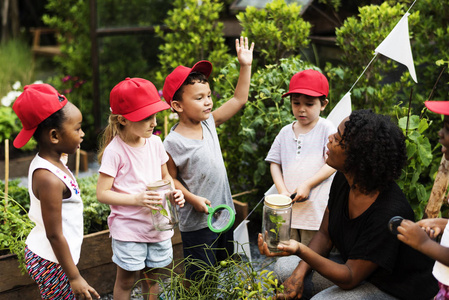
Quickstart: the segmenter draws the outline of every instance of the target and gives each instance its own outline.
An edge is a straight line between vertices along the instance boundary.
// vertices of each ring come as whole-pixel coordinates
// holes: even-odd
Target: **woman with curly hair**
[[[400,175],[406,159],[405,137],[402,132],[388,117],[376,114],[369,110],[359,110],[354,112],[339,125],[337,132],[329,137],[328,150],[326,163],[337,170],[330,192],[328,204],[319,231],[307,246],[293,240],[287,245],[279,245],[280,253],[271,253],[259,233],[258,244],[260,252],[268,256],[278,256],[295,255],[301,259],[291,275],[284,283],[285,290],[279,299],[308,299],[313,296],[313,300],[336,299],[431,299],[438,291],[437,283],[431,273],[433,262],[427,257],[399,241],[388,230],[388,221],[394,216],[401,216],[406,219],[414,220],[414,213],[405,196],[395,181]],[[339,251],[338,258],[328,258],[333,246]]]

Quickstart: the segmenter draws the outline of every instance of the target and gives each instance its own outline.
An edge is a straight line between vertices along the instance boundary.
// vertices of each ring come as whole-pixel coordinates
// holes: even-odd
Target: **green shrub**
[[[214,65],[212,77],[226,64],[229,58],[228,48],[225,44],[225,40],[223,34],[223,23],[218,21],[221,10],[223,9],[223,4],[217,0],[205,0],[201,1],[191,0],[175,0],[173,3],[173,9],[168,12],[168,15],[164,22],[169,31],[165,33],[162,28],[156,26],[156,34],[165,41],[159,48],[160,52],[158,56],[161,66],[161,70],[157,72],[157,79],[161,87],[166,76],[175,68],[180,65],[190,67],[199,60],[209,60]]]
[[[262,65],[271,64],[277,64],[281,58],[298,55],[301,49],[306,47],[310,43],[309,37],[311,26],[309,22],[303,20],[300,14],[301,7],[294,2],[288,6],[284,0],[276,0],[267,3],[264,9],[258,9],[252,6],[248,6],[245,11],[238,14],[237,17],[244,29],[242,35],[247,37],[256,44],[256,51],[260,51],[264,59]]]

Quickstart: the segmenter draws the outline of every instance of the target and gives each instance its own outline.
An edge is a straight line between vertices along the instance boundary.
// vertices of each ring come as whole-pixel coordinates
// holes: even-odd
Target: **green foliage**
[[[332,70],[328,65],[327,70],[331,74],[340,69],[341,78],[335,77],[338,82],[354,83],[357,79],[374,54],[374,50],[385,38],[405,13],[405,7],[401,3],[391,6],[385,2],[379,6],[373,5],[360,7],[358,17],[350,17],[345,20],[344,25],[336,30],[337,44],[343,52],[341,59],[345,65]],[[401,101],[405,102],[408,98],[409,90],[413,82],[407,70],[403,75],[397,74],[397,70],[406,70],[403,66],[378,54],[377,60],[373,62],[352,91],[351,99],[354,109],[370,108],[379,113],[391,114],[391,107]],[[341,98],[352,86],[332,83],[334,95]],[[415,12],[408,17],[411,30],[420,21],[419,14]]]
[[[0,97],[2,97],[11,91],[11,86],[17,81],[21,82],[24,84],[29,84],[33,80],[34,68],[31,50],[26,41],[19,39],[9,39],[7,42],[0,44]]]
[[[107,223],[107,219],[110,212],[110,208],[109,205],[101,203],[97,200],[96,195],[96,188],[98,177],[98,173],[88,177],[80,178],[77,181],[81,192],[81,196],[83,201],[84,207],[83,213],[84,217],[84,234],[86,234],[108,229]]]
[[[300,14],[301,7],[295,3],[287,5],[285,0],[276,0],[267,3],[264,9],[258,9],[252,6],[248,6],[245,11],[238,14],[237,18],[240,22],[243,29],[242,35],[248,37],[250,41],[255,42],[264,59],[264,64],[277,64],[281,58],[297,55],[301,49],[306,47],[310,43],[309,37],[311,26],[309,22],[303,20]]]
[[[229,60],[228,48],[225,44],[223,33],[223,23],[218,21],[219,15],[223,8],[222,2],[215,0],[205,0],[201,1],[193,0],[175,0],[173,3],[174,8],[168,12],[168,15],[164,22],[169,31],[165,32],[162,28],[156,26],[156,34],[165,41],[159,48],[160,52],[158,56],[161,67],[161,71],[157,72],[157,80],[162,83],[166,75],[179,65],[191,67],[196,62],[202,60],[208,60],[212,62],[214,66],[214,70],[218,70]]]
[[[433,184],[433,177],[437,170],[441,157],[432,155],[436,149],[432,149],[431,144],[427,136],[427,132],[431,122],[427,118],[414,115],[407,116],[406,110],[397,106],[394,109],[398,117],[398,125],[403,131],[406,138],[407,162],[398,181],[398,184],[405,194],[415,213],[415,217],[417,220],[421,219],[428,201]]]
[[[261,188],[260,192],[264,192],[273,184],[269,170],[269,164],[264,161],[274,139],[282,127],[292,122],[294,118],[291,112],[290,99],[280,97],[287,91],[291,77],[299,71],[310,68],[316,68],[295,57],[291,57],[287,59],[281,59],[279,64],[268,65],[257,70],[252,77],[250,89],[250,99],[243,110],[217,129],[222,151],[228,174],[235,174],[231,177],[231,189],[235,192],[239,192],[252,189],[256,186]],[[214,78],[214,94],[218,96],[217,107],[232,97],[239,74],[237,60],[235,59],[222,69],[218,77]],[[257,200],[252,197],[251,201]]]
[[[17,255],[19,263],[22,273],[26,273],[26,269],[24,261],[24,252],[26,237],[34,226],[34,223],[31,222],[26,214],[27,210],[17,201],[14,200],[11,196],[17,197],[17,199],[25,199],[23,191],[27,189],[18,187],[18,181],[11,181],[11,190],[8,191],[8,201],[5,200],[4,186],[3,182],[3,187],[0,191],[0,221],[1,219],[0,228],[0,250],[15,254]],[[14,187],[16,187],[16,191],[14,191]]]
[[[65,94],[68,99],[80,109],[83,115],[83,127],[87,137],[95,136],[94,126],[93,105],[92,69],[91,58],[91,49],[89,21],[89,10],[88,1],[76,0],[68,0],[63,2],[56,0],[48,0],[46,8],[51,14],[47,14],[43,16],[43,21],[48,27],[58,29],[58,41],[61,46],[62,56],[58,56],[54,58],[57,68],[58,75],[49,80],[49,83],[55,87],[60,93]],[[87,149],[92,148],[96,140],[86,138],[83,146]],[[77,79],[74,81],[67,81],[63,79],[67,76]]]
[[[275,299],[276,295],[283,292],[284,286],[280,284],[273,271],[265,270],[260,262],[249,262],[240,257],[229,258],[214,266],[206,266],[203,261],[188,259],[183,259],[171,268],[165,268],[166,274],[169,273],[169,279],[162,275],[158,282],[161,287],[161,291],[159,295],[161,299],[177,299],[181,300],[194,299],[202,300],[215,299],[231,300],[236,299]],[[173,270],[183,264],[187,267],[197,267],[203,274],[194,281],[184,278],[184,274],[178,274]]]

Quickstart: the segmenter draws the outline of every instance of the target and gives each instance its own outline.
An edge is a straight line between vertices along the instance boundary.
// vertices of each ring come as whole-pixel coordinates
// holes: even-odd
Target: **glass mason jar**
[[[277,247],[280,243],[287,245],[289,244],[290,238],[291,216],[292,210],[292,201],[290,197],[278,194],[265,196],[263,211],[262,232],[264,241],[268,244],[268,249],[272,252],[280,252]]]
[[[173,229],[177,227],[179,222],[176,204],[174,200],[173,190],[171,186],[170,181],[166,180],[159,180],[148,185],[146,190],[154,191],[158,192],[162,198],[162,204],[157,206],[159,206],[159,210],[152,210],[153,223],[155,227],[158,231],[164,231]]]

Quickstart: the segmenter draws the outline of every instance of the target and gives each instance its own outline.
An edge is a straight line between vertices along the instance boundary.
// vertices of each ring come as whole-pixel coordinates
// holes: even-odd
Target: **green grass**
[[[34,63],[32,57],[31,47],[25,41],[18,39],[14,39],[0,45],[0,66],[2,66],[0,69],[0,98],[6,95],[10,91],[12,90],[12,86],[16,81],[20,81],[23,86],[32,82],[34,78]]]

